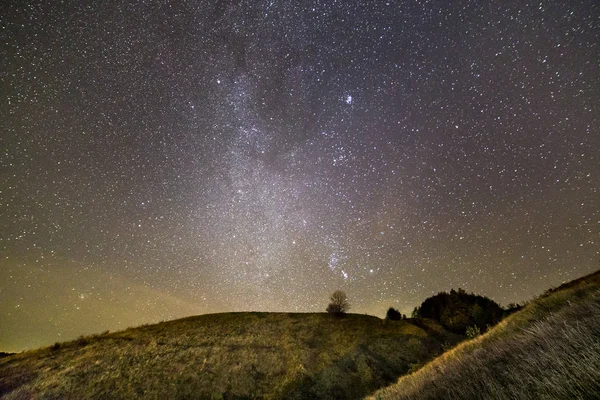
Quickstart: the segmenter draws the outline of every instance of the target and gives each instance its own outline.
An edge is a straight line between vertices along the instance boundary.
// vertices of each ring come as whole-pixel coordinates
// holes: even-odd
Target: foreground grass
[[[206,315],[87,337],[42,349],[14,355],[0,359],[0,395],[7,399],[36,398],[84,399],[91,398],[200,398],[205,399],[256,398],[359,398],[393,381],[400,375],[440,353],[443,342],[454,343],[460,339],[437,326],[421,328],[406,321],[383,321],[374,317],[351,314],[342,319],[326,314],[228,313]]]
[[[414,373],[401,377],[397,383],[374,394],[372,399],[536,399],[600,399],[600,273],[596,273],[582,279],[566,284],[529,304],[526,308],[509,317],[485,335],[464,343],[444,354]]]

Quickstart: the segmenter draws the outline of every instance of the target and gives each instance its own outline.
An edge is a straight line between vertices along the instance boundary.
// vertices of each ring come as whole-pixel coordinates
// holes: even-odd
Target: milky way
[[[79,335],[202,313],[251,310],[317,312],[326,309],[328,295],[339,288],[347,292],[353,312],[383,315],[391,305],[406,313],[431,294],[459,287],[491,297],[502,304],[526,300],[552,286],[597,270],[600,258],[600,4],[596,1],[363,1],[188,1],[174,2],[3,2],[0,13],[2,103],[0,109],[2,140],[1,173],[0,350],[13,351],[49,344]]]

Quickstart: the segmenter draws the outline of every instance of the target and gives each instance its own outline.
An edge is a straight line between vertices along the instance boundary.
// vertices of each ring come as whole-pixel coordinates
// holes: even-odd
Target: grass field
[[[230,313],[205,315],[85,337],[36,350],[0,357],[0,397],[7,399],[43,398],[48,399],[125,399],[136,398],[159,399],[354,399],[370,395],[373,399],[600,399],[600,271],[549,291],[500,323],[485,334],[454,347],[463,337],[450,333],[435,321],[425,319],[393,321],[384,321],[372,316],[352,314],[341,317],[323,313]],[[442,349],[450,349],[441,355]]]
[[[184,398],[221,399],[264,398],[330,399],[360,398],[393,381],[398,377],[440,353],[444,343],[456,343],[461,337],[449,333],[432,321],[421,328],[406,321],[383,321],[375,317],[351,314],[342,319],[325,313],[299,314],[274,313],[225,313],[200,316],[81,338],[77,340],[10,356],[0,359],[0,395],[6,399],[39,398],[81,399],[96,398]]]
[[[375,393],[370,399],[413,399],[417,400],[440,399],[600,399],[600,272],[591,275],[564,285],[535,300],[522,310],[510,316],[486,334],[462,343],[434,360],[418,371],[400,378],[396,384]]]

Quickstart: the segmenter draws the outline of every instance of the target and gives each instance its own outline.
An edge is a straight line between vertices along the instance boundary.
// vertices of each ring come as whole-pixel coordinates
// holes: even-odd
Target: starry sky
[[[504,305],[529,299],[548,288],[599,269],[600,262],[600,4],[597,0],[557,1],[454,1],[438,0],[372,1],[200,1],[33,2],[8,0],[0,5],[1,152],[0,159],[0,351],[19,351],[98,332],[204,313],[236,311],[324,312],[330,294],[338,288],[347,292],[353,312],[383,316],[390,305],[408,313],[428,296],[458,286],[490,297]]]

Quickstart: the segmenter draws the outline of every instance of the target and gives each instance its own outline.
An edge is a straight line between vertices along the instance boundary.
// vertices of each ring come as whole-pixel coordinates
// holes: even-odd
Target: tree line
[[[449,292],[441,292],[424,300],[421,305],[414,308],[411,319],[427,318],[435,320],[448,330],[462,335],[475,336],[496,324],[504,317],[522,308],[522,306],[512,303],[506,308],[501,307],[498,303],[487,297],[467,292],[459,288],[457,292],[453,289]],[[350,308],[346,293],[338,290],[331,295],[329,304],[326,311],[333,314],[344,315]],[[403,314],[391,306],[387,311],[386,320],[397,320],[408,319],[408,316]]]

